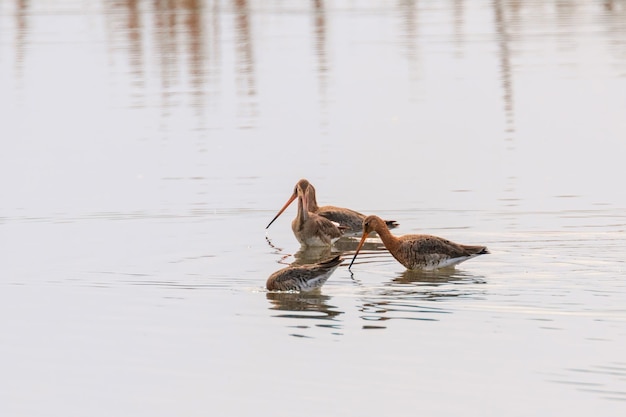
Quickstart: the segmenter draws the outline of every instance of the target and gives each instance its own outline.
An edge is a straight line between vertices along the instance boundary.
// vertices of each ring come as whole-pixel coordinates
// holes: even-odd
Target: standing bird
[[[300,179],[294,188],[293,194],[288,201],[269,224],[266,228],[267,229],[297,197],[297,191],[299,187],[304,190],[308,190],[307,199],[308,208],[309,212],[314,213],[336,223],[346,227],[344,236],[360,236],[362,233],[362,226],[365,215],[350,209],[346,208],[331,206],[325,206],[319,207],[316,200],[316,192],[314,187],[305,179]],[[390,228],[398,227],[398,223],[392,220],[386,220],[385,223]]]
[[[309,291],[321,287],[340,264],[342,261],[339,255],[335,257],[319,263],[306,265],[293,266],[289,266],[273,273],[268,279],[266,283],[267,289],[271,291]]]
[[[350,269],[368,235],[374,231],[378,233],[385,246],[395,259],[408,269],[418,269],[429,270],[452,266],[477,256],[490,253],[485,246],[474,246],[458,244],[436,236],[426,235],[405,235],[397,237],[391,233],[382,219],[376,216],[367,216],[363,223],[363,235],[348,269]]]
[[[305,179],[305,182],[300,181],[296,186],[292,196],[266,228],[284,211],[296,197],[298,200],[298,208],[296,217],[292,222],[292,229],[298,241],[305,246],[329,246],[343,235],[346,228],[323,217],[309,211],[308,205],[310,189]]]

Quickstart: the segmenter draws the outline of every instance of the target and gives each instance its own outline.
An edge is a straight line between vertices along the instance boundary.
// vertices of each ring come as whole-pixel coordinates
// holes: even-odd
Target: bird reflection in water
[[[333,335],[341,335],[336,331],[340,328],[336,318],[344,312],[338,311],[336,306],[329,304],[330,296],[321,294],[321,286],[305,291],[270,291],[265,294],[270,304],[270,310],[281,311],[273,316],[297,320],[289,328],[299,329],[298,333],[290,334],[296,337],[311,337],[303,334],[304,330],[314,328],[326,328],[331,329]],[[289,275],[292,271],[299,276],[297,272],[307,266],[318,269],[325,269],[324,265],[328,263],[329,277],[337,267],[336,259],[341,262],[340,257],[341,253],[330,247],[309,247],[303,246],[294,255],[295,261],[287,267],[275,272],[272,276],[281,273]],[[277,253],[281,253],[282,249],[275,247],[268,238],[267,240],[271,247],[277,250]],[[283,263],[290,255],[285,254],[278,263]],[[310,322],[311,318],[317,322]],[[305,274],[311,274],[307,270]]]
[[[417,286],[439,287],[446,284],[455,285],[472,283],[481,284],[485,283],[484,278],[480,276],[473,275],[453,267],[449,267],[435,270],[406,270],[401,273],[389,283],[389,285],[398,284]]]
[[[353,254],[357,248],[359,243],[359,238],[344,238],[334,243],[334,247],[339,250]],[[384,244],[377,237],[372,239],[367,239],[362,248],[366,250],[377,251],[386,251]]]
[[[338,307],[328,304],[332,297],[323,294],[318,290],[314,291],[302,292],[267,292],[266,295],[271,304],[270,309],[280,311],[275,317],[299,319],[333,320],[337,316],[343,314],[343,312],[335,310]]]
[[[268,309],[278,311],[273,317],[292,319],[292,323],[287,327],[298,330],[290,335],[296,337],[313,337],[304,333],[311,332],[311,328],[321,328],[330,329],[332,335],[341,335],[341,324],[337,317],[345,313],[337,310],[337,307],[330,304],[331,297],[323,294],[318,290],[299,292],[267,292],[266,296],[271,305]]]
[[[337,255],[343,256],[344,255],[349,256],[353,255],[358,245],[359,241],[351,238],[343,238],[337,241],[331,246],[316,247],[308,246],[301,246],[295,254],[283,253],[284,249],[273,244],[272,240],[266,236],[266,240],[269,246],[273,249],[273,253],[282,255],[278,263],[289,265],[304,265],[316,263]],[[360,252],[359,263],[367,263],[372,261],[372,258],[379,258],[382,253],[385,258],[391,257],[380,240],[374,239],[365,242]],[[286,261],[293,255],[294,261],[290,263]]]
[[[362,313],[361,319],[370,322],[381,322],[392,319],[438,321],[442,314],[449,314],[453,311],[444,304],[436,305],[432,302],[445,302],[458,297],[469,298],[477,298],[482,291],[477,285],[485,284],[484,277],[474,275],[452,268],[442,268],[444,269],[426,271],[420,270],[405,270],[379,288],[368,289],[368,296],[362,298],[362,304],[359,309]],[[381,326],[374,326],[368,325],[363,328],[381,328]]]
[[[330,246],[326,247],[313,247],[303,246],[293,255],[295,259],[291,265],[305,265],[317,263],[325,259],[338,255],[342,255],[342,251],[338,251],[334,248]]]
[[[313,246],[301,246],[299,250],[294,254],[284,253],[284,249],[273,244],[270,238],[266,236],[266,240],[269,246],[273,249],[273,253],[278,254],[281,256],[278,263],[288,265],[304,265],[317,263],[329,258],[339,255],[341,256],[344,252],[340,248],[333,246],[311,247]],[[291,264],[287,261],[292,255],[295,259]]]

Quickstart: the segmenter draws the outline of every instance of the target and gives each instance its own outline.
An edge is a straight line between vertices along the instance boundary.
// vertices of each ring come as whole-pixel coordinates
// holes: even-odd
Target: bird
[[[331,206],[325,206],[319,207],[316,200],[316,191],[312,184],[307,179],[300,179],[294,188],[293,194],[284,206],[266,227],[266,230],[297,197],[297,191],[299,187],[308,191],[307,198],[308,210],[331,221],[335,222],[347,228],[343,234],[347,237],[357,237],[362,235],[362,225],[365,215],[356,211],[346,208]],[[390,229],[397,227],[399,224],[392,220],[386,220],[385,222]]]
[[[321,287],[335,270],[342,262],[342,258],[338,255],[319,263],[304,265],[292,265],[277,271],[270,275],[266,283],[266,288],[271,291],[310,291]]]
[[[346,227],[309,211],[308,206],[310,189],[307,182],[301,181],[297,183],[292,196],[266,228],[284,211],[296,197],[298,200],[298,208],[296,217],[292,222],[292,229],[298,241],[304,246],[330,246],[335,241],[343,236]]]
[[[490,253],[486,246],[458,244],[437,236],[418,234],[395,236],[391,233],[383,220],[379,216],[372,215],[365,218],[363,222],[363,235],[348,269],[350,269],[360,250],[369,234],[376,230],[387,249],[397,261],[410,270],[430,270],[453,266],[477,256]]]

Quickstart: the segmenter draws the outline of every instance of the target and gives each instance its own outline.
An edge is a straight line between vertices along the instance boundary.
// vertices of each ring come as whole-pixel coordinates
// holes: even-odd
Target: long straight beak
[[[358,254],[365,242],[366,238],[367,238],[369,233],[364,232],[361,239],[359,244],[355,252],[355,254],[348,268],[350,270],[352,265],[354,262]]]
[[[286,209],[296,198],[297,196],[298,195],[294,193],[290,198],[275,216],[266,227],[266,229],[270,227],[270,226]]]

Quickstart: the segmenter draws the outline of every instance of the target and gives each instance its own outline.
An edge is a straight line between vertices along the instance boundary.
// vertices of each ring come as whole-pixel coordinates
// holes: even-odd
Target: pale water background
[[[4,416],[539,416],[626,416],[626,1],[92,1],[0,0],[0,414]],[[264,228],[303,176],[317,186],[319,203],[341,205],[399,221],[398,233],[430,232],[462,243],[487,245],[493,253],[467,262],[451,273],[409,274],[384,251],[369,248],[350,271],[341,266],[317,295],[266,293],[263,283],[272,272],[295,260],[299,247],[289,227],[295,204],[266,232]],[[354,251],[355,242],[342,242],[338,247]]]

